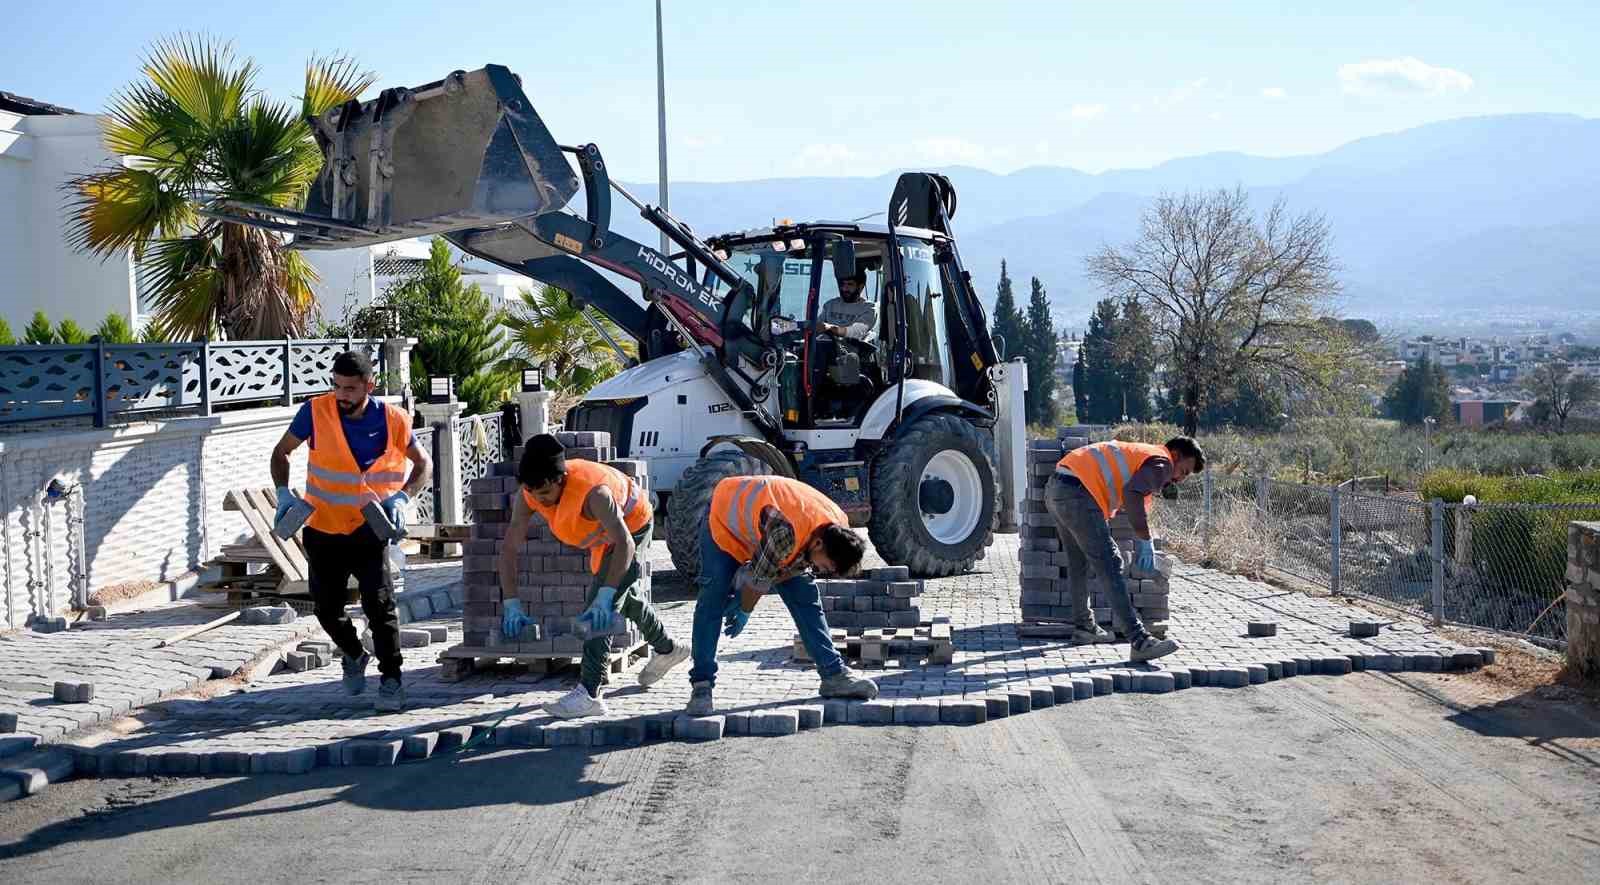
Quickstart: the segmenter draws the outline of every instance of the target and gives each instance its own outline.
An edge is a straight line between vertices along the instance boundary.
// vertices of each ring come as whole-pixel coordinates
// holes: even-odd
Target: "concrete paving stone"
[[[591,746],[630,746],[643,743],[646,734],[643,720],[630,718],[621,720],[609,720],[595,723],[591,731]]]
[[[1028,690],[1031,697],[1032,709],[1041,709],[1054,706],[1055,702],[1055,693],[1050,685],[1029,685]]]
[[[1250,684],[1263,684],[1268,681],[1269,671],[1263,664],[1246,664],[1243,668],[1247,673]]]
[[[439,741],[439,735],[435,732],[422,732],[405,737],[402,744],[402,753],[406,758],[417,759],[426,759],[432,755]]]
[[[781,736],[797,733],[800,726],[797,712],[791,708],[786,710],[766,711],[753,714],[750,720],[750,733],[754,735]]]
[[[823,705],[824,724],[841,724],[849,722],[849,708],[857,702],[838,699],[825,699]]]
[[[804,730],[819,728],[823,726],[825,719],[825,711],[823,705],[817,704],[800,705],[795,708],[799,729]]]
[[[894,722],[898,724],[937,724],[940,720],[940,705],[938,701],[901,701],[896,704],[894,710]]]
[[[6,757],[16,755],[34,749],[38,742],[37,736],[30,734],[23,734],[5,733],[0,739],[0,761]]]
[[[1367,659],[1365,653],[1354,652],[1344,655],[1351,661],[1352,672],[1364,672],[1367,668]]]
[[[437,734],[436,753],[446,753],[456,751],[472,737],[472,726],[452,726],[439,729]]]
[[[302,747],[287,751],[287,757],[285,761],[285,773],[292,774],[300,774],[307,773],[315,767],[317,762],[317,749],[313,747]]]
[[[1029,691],[1006,691],[1009,702],[1011,715],[1025,714],[1032,711],[1032,696]]]
[[[986,719],[996,719],[1009,717],[1011,710],[1011,703],[1009,697],[1002,695],[989,694],[982,697],[981,700],[984,705],[986,713]]]
[[[1272,637],[1277,635],[1277,623],[1269,621],[1252,621],[1247,624],[1247,632],[1250,637]]]
[[[1352,672],[1353,667],[1348,657],[1330,657],[1319,660],[1317,672],[1324,675],[1344,675]]]
[[[32,795],[41,791],[51,783],[63,780],[71,776],[77,767],[73,754],[57,748],[47,748],[18,756],[0,763],[0,785],[9,780],[19,786],[21,795]]]
[[[1481,647],[1475,650],[1479,653],[1482,665],[1493,665],[1496,661],[1496,649],[1485,647]],[[0,731],[5,730],[0,727]]]
[[[849,712],[852,717],[849,724],[870,725],[894,724],[895,706],[894,701],[881,698],[860,702],[858,706],[852,706]]]
[[[1111,679],[1113,691],[1119,693],[1135,691],[1134,678],[1134,672],[1123,669],[1110,671],[1109,675]]]
[[[1072,683],[1064,680],[1050,683],[1050,687],[1054,696],[1054,702],[1058,704],[1071,703],[1075,698],[1075,692]]]
[[[1289,678],[1298,675],[1298,668],[1296,662],[1292,659],[1281,659],[1276,662],[1278,665],[1281,678]]]
[[[1451,658],[1451,669],[1475,669],[1483,665],[1483,659],[1480,653],[1475,650],[1456,651]]]
[[[1089,678],[1094,686],[1094,695],[1105,695],[1112,694],[1115,689],[1114,680],[1109,673],[1101,672],[1090,674]]]
[[[1267,677],[1268,681],[1277,681],[1283,678],[1283,670],[1282,663],[1279,661],[1266,660],[1259,663],[1267,669]]]
[[[750,735],[750,724],[751,712],[742,710],[724,712],[724,735]]]
[[[431,635],[427,630],[408,628],[402,628],[400,632],[400,643],[402,649],[420,648],[427,647],[432,641]]]
[[[429,635],[432,642],[436,642],[440,643],[447,642],[449,638],[449,631],[447,627],[443,626],[429,626],[425,628]]]
[[[1138,673],[1138,690],[1145,693],[1168,693],[1176,690],[1176,680],[1171,672],[1160,671]]]
[[[939,719],[940,723],[961,725],[976,724],[981,724],[987,721],[987,706],[983,701],[973,700],[958,700],[948,699],[940,702],[939,709]]]
[[[1232,688],[1243,687],[1250,684],[1250,674],[1244,667],[1219,667],[1211,670],[1211,685]]]
[[[1178,667],[1173,667],[1166,670],[1173,676],[1174,684],[1174,690],[1183,690],[1191,688],[1193,684],[1192,672],[1188,668]]]
[[[725,725],[724,717],[716,715],[696,717],[680,714],[673,721],[673,734],[678,740],[701,741],[719,740],[723,737]]]

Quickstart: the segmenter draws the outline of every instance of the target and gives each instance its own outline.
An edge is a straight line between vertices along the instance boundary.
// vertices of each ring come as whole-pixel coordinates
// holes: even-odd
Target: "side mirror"
[[[837,282],[841,283],[854,277],[857,272],[855,249],[854,243],[847,239],[839,239],[832,243],[832,258],[834,274]]]
[[[757,296],[759,305],[774,302],[779,298],[783,279],[785,258],[784,254],[773,252],[763,252],[760,257],[757,272]]]

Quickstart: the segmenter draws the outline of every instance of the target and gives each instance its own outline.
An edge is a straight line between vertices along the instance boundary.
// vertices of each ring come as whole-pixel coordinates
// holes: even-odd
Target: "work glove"
[[[300,496],[286,486],[276,488],[276,508],[274,524],[280,522],[291,507],[301,500]]]
[[[615,613],[612,606],[617,592],[616,588],[604,586],[598,589],[589,607],[578,617],[589,621],[592,629],[596,632],[610,631]]]
[[[410,501],[409,496],[402,490],[394,493],[382,500],[381,505],[386,517],[394,527],[397,533],[403,533],[406,528],[406,506]]]
[[[1155,571],[1154,549],[1152,540],[1139,540],[1136,554],[1135,563],[1139,570],[1145,572],[1151,572]]]
[[[742,631],[750,618],[750,613],[744,610],[737,595],[728,605],[724,613],[724,635],[730,638],[737,637]]]
[[[508,639],[515,638],[531,623],[531,619],[524,613],[519,599],[513,598],[502,602],[502,633]]]

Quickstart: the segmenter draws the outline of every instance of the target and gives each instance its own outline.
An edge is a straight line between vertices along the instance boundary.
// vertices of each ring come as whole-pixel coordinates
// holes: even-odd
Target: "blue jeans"
[[[1132,604],[1124,572],[1122,557],[1111,535],[1109,525],[1099,504],[1079,481],[1066,479],[1058,471],[1048,482],[1045,499],[1046,507],[1056,522],[1064,550],[1067,554],[1071,603],[1075,625],[1086,628],[1094,623],[1087,578],[1088,557],[1093,558],[1107,579],[1107,593],[1115,626],[1124,631],[1131,641],[1138,641],[1148,633]]]
[[[691,682],[714,682],[717,669],[716,653],[723,627],[723,615],[730,602],[738,597],[732,580],[741,564],[715,544],[708,524],[701,529],[701,570],[693,624]],[[807,572],[774,587],[788,609],[806,648],[816,663],[820,677],[825,679],[844,671],[845,663],[833,646],[814,578]]]

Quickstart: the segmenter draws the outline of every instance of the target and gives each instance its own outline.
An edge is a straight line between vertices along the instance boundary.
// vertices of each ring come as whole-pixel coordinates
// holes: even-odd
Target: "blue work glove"
[[[1152,540],[1139,540],[1135,562],[1138,569],[1144,572],[1151,572],[1155,571],[1154,549]]]
[[[286,512],[300,500],[299,496],[288,487],[276,487],[276,509],[274,521],[275,525],[282,520]]]
[[[381,502],[381,506],[387,518],[394,527],[397,533],[403,533],[406,528],[406,512],[405,508],[410,502],[409,496],[402,490],[390,495]]]
[[[610,630],[614,616],[613,604],[617,591],[615,587],[603,586],[597,590],[595,597],[589,606],[578,618],[589,620],[593,631],[602,632]]]
[[[517,637],[531,623],[531,619],[524,613],[519,599],[513,598],[502,602],[502,633],[508,640]]]
[[[730,638],[737,637],[748,622],[751,613],[744,610],[737,595],[730,602],[724,613],[724,620],[725,624],[724,635]]]

